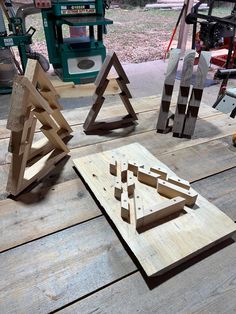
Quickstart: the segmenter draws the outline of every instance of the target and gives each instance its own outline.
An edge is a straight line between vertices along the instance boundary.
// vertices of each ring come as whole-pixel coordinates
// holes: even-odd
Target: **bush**
[[[154,0],[116,0],[115,2],[121,5],[122,6],[140,7],[144,7],[146,4],[151,3],[155,3],[158,1]]]

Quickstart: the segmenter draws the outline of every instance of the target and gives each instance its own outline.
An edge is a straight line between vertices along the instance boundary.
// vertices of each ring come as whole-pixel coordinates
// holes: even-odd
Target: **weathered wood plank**
[[[99,134],[93,134],[87,135],[84,133],[82,125],[75,125],[73,128],[73,138],[69,141],[68,146],[71,149],[106,141],[129,136],[153,130],[155,129],[155,122],[152,117],[156,114],[156,111],[150,111],[146,112],[138,113],[139,119],[137,126],[131,126],[107,132],[102,132]],[[198,122],[196,131],[191,141],[187,141],[184,139],[171,139],[171,145],[175,145],[175,143],[185,143],[186,146],[208,141],[210,139],[216,139],[233,133],[236,127],[236,121],[223,114],[214,116],[208,116],[207,110],[203,109]],[[0,165],[2,164],[9,163],[11,155],[7,150],[9,139],[4,139],[0,141]],[[153,135],[153,141],[159,141],[163,139],[159,137],[159,134]],[[38,132],[35,135],[35,140],[39,140],[43,135]],[[167,140],[169,141],[169,136]]]
[[[235,198],[236,192],[236,168],[234,168],[223,172],[209,177],[196,182],[192,184],[192,187],[198,191],[198,192],[204,196],[211,202],[226,213],[232,219],[236,222],[236,207],[235,202],[236,196]]]
[[[236,248],[236,244],[234,243],[212,255],[181,271],[181,272],[157,279],[155,284],[150,284],[151,290],[139,272],[132,275],[94,294],[60,311],[61,314],[94,313],[112,314],[125,313],[156,313],[160,314],[179,313],[235,313],[236,305],[236,274],[235,270]]]
[[[106,220],[102,217],[93,220],[43,238],[6,252],[0,255],[0,275],[1,279],[0,286],[0,313],[47,313],[56,309],[112,282],[135,270],[135,266]]]
[[[95,217],[101,215],[100,211],[80,179],[76,179],[49,187],[33,190],[32,192],[26,193],[16,198],[16,201],[9,199],[0,202],[0,251],[2,251],[21,244],[46,235]]]

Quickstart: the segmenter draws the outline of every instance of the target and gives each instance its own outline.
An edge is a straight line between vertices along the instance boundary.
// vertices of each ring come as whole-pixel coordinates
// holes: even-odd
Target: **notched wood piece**
[[[121,182],[120,178],[116,178],[115,182],[114,191],[114,195],[116,199],[121,200],[121,195],[123,190],[122,186],[122,182]]]
[[[115,175],[113,176],[117,176],[117,161],[113,155],[111,158],[111,160],[109,166],[110,170],[110,174]]]
[[[127,173],[127,188],[128,196],[133,196],[135,188],[134,176],[133,172],[129,171]]]
[[[150,170],[151,171],[159,175],[160,175],[160,179],[166,180],[167,176],[167,173],[165,169],[158,166],[153,166],[155,167],[151,167]]]
[[[147,170],[143,168],[139,168],[137,177],[139,181],[143,183],[153,187],[155,188],[157,187],[157,183],[159,177],[160,179],[160,175],[149,170]]]
[[[120,162],[120,167],[121,177],[121,181],[123,182],[127,182],[127,176],[128,168],[128,164],[127,162],[123,160],[123,161]]]
[[[128,222],[130,222],[130,208],[129,199],[127,191],[123,191],[121,195],[121,217]]]
[[[128,170],[132,171],[135,177],[136,175],[137,177],[138,171],[139,168],[143,168],[145,166],[143,165],[142,165],[134,161],[128,161]]]
[[[140,228],[144,230],[144,227],[146,231],[148,225],[151,229],[155,224],[156,223],[162,219],[166,218],[171,215],[181,211],[184,207],[185,203],[185,199],[181,197],[176,197],[156,204],[151,207],[147,208],[148,209],[144,208],[143,214],[144,214],[142,218],[140,215],[140,222],[138,222],[139,230],[140,232]]]
[[[158,181],[157,192],[167,197],[172,198],[179,196],[183,197],[186,201],[186,205],[191,206],[193,206],[195,203],[198,195],[195,191],[191,190],[187,190],[180,187],[167,181],[166,181],[159,179]]]
[[[191,189],[190,188],[190,183],[187,181],[183,179],[178,177],[177,177],[172,176],[168,177],[167,181],[171,183],[181,187],[187,190]]]
[[[143,202],[143,201],[140,195],[136,193],[135,192],[134,199],[134,203],[135,221],[136,229],[138,229],[142,226],[143,222],[144,211]]]

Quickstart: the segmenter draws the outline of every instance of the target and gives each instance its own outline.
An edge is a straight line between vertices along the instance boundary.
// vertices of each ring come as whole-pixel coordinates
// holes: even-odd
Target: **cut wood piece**
[[[166,180],[167,177],[167,173],[165,169],[164,169],[159,166],[153,166],[155,167],[151,167],[150,170],[150,171],[155,173],[159,175],[160,177],[160,179]]]
[[[143,183],[153,187],[156,188],[157,186],[158,178],[160,178],[160,175],[151,171],[147,170],[143,168],[139,168],[137,177],[139,181]]]
[[[129,98],[132,97],[126,85],[129,81],[115,53],[111,55],[107,55],[107,56],[97,77],[95,82],[96,88],[95,92],[93,96],[93,104],[83,125],[85,131],[88,132],[94,131],[100,129],[110,129],[119,128],[125,125],[125,123],[129,123],[133,122],[138,119],[136,114],[130,102]],[[104,95],[109,83],[108,75],[113,65],[118,75],[117,82],[122,92],[119,95],[128,113],[128,115],[106,122],[107,121],[95,122],[95,121],[102,106],[105,100]]]
[[[128,170],[132,171],[135,177],[136,175],[137,177],[138,171],[139,168],[143,168],[145,166],[142,164],[140,164],[134,161],[129,161],[128,164]]]
[[[123,191],[121,195],[121,217],[128,222],[130,221],[130,207],[128,193],[125,191]]]
[[[162,97],[160,109],[156,129],[157,127],[157,132],[161,133],[166,132],[170,105],[175,81],[177,69],[180,56],[180,49],[172,49],[170,53],[170,57],[169,61],[165,78],[164,85],[162,93]]]
[[[167,197],[172,198],[179,196],[184,198],[186,201],[186,205],[191,206],[193,206],[195,203],[197,199],[198,195],[198,193],[197,193],[191,189],[189,190],[184,189],[176,185],[160,179],[158,181],[157,192]]]
[[[128,168],[128,164],[127,162],[123,160],[123,161],[120,162],[120,166],[121,180],[123,182],[127,182],[127,176]]]
[[[69,135],[72,131],[69,125],[63,117],[57,104],[57,96],[54,89],[49,82],[47,87],[47,78],[36,61],[28,62],[25,76],[17,79],[14,85],[11,103],[11,107],[8,126],[11,131],[11,135],[9,147],[9,151],[12,152],[12,159],[7,186],[7,192],[16,195],[20,193],[32,183],[40,180],[55,167],[56,163],[64,157],[70,151],[62,139]],[[36,125],[37,118],[42,124],[41,130],[48,140],[41,140],[37,143],[33,143],[34,134]],[[45,91],[41,95],[38,89],[40,84],[41,91]],[[23,101],[21,109],[19,100]],[[16,122],[12,123],[15,118]],[[42,97],[46,94],[46,98]],[[17,96],[19,93],[19,98]]]
[[[117,176],[117,161],[113,155],[109,165],[110,167],[110,174],[115,175],[113,176]]]
[[[123,190],[122,186],[122,182],[121,182],[120,178],[117,177],[115,181],[114,192],[114,196],[117,200],[121,200],[121,195]]]
[[[184,60],[181,77],[181,79],[179,91],[176,108],[174,118],[174,122],[173,127],[172,129],[173,133],[179,134],[181,135],[183,130],[185,118],[185,116],[188,100],[190,87],[192,76],[195,57],[195,50],[188,50],[185,55]]]
[[[187,190],[191,189],[190,188],[190,183],[187,181],[181,178],[177,177],[169,176],[171,177],[168,177],[167,181],[183,188]]]
[[[134,197],[134,201],[135,223],[136,229],[139,229],[142,225],[143,224],[144,208],[143,200],[140,194],[136,193],[135,193]]]
[[[207,75],[210,63],[211,55],[212,54],[208,51],[202,51],[200,57],[194,85],[192,91],[191,97],[188,106],[183,132],[183,136],[187,137],[191,137],[193,135],[195,127],[199,109],[201,102],[204,86],[204,85]]]
[[[133,196],[135,188],[134,175],[132,171],[128,171],[127,174],[127,188],[128,196]]]
[[[158,222],[162,219],[163,219],[180,211],[183,210],[185,203],[185,199],[181,197],[177,197],[169,200],[166,200],[160,203],[158,203],[147,208],[144,208],[142,217],[140,213],[140,215],[138,219],[137,220],[137,224],[139,231],[144,230],[142,231],[147,230],[148,225],[151,228]]]
[[[85,156],[74,160],[77,169],[94,194],[98,201],[104,209],[112,221],[122,237],[134,254],[148,276],[153,276],[162,274],[167,271],[195,256],[219,242],[231,237],[236,230],[236,226],[232,220],[199,194],[193,209],[185,205],[184,210],[185,214],[177,216],[144,232],[140,233],[135,231],[135,217],[133,220],[132,203],[131,206],[131,221],[130,225],[121,219],[120,210],[120,202],[114,198],[113,182],[114,177],[109,174],[104,181],[104,175],[107,171],[109,161],[112,156],[121,157],[127,160],[134,160],[138,163],[144,162],[149,168],[153,165],[160,165],[160,167],[166,169],[168,176],[176,176],[176,174],[138,143],[134,143],[129,145],[117,148],[110,151],[104,151],[94,154]],[[150,208],[157,203],[164,201],[166,197],[159,194],[155,189],[138,181],[135,189],[142,198],[144,203]],[[96,178],[92,174],[98,169]],[[195,192],[192,188],[188,191]]]

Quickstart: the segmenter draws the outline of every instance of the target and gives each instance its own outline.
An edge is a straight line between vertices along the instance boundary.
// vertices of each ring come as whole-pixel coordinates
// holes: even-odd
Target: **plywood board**
[[[158,275],[176,266],[184,261],[230,236],[236,231],[236,226],[233,221],[217,208],[199,194],[194,208],[184,207],[186,214],[169,220],[144,232],[139,234],[136,230],[135,226],[132,222],[134,218],[131,202],[130,216],[131,224],[122,220],[120,213],[120,202],[114,199],[114,176],[110,175],[109,170],[109,163],[113,155],[118,159],[136,160],[139,164],[145,162],[145,167],[150,167],[157,164],[167,171],[168,175],[176,175],[167,166],[158,160],[148,151],[144,147],[137,143],[133,143],[116,149],[79,158],[74,160],[75,165],[78,170],[96,197],[116,226],[121,235],[135,255],[148,276],[153,276]],[[156,189],[135,181],[136,187],[146,203],[150,206],[154,205],[157,201],[166,199],[157,193]]]

